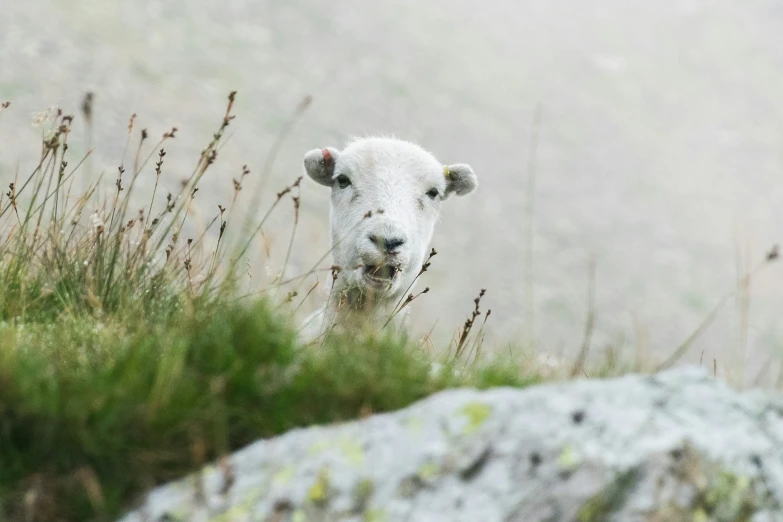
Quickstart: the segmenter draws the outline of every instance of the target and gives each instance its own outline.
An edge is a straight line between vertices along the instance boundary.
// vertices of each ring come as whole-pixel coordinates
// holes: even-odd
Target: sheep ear
[[[307,173],[313,180],[322,185],[328,186],[332,186],[336,161],[340,153],[337,149],[331,147],[327,147],[322,149],[315,149],[308,152],[304,158],[304,165]]]
[[[477,178],[471,167],[465,164],[444,165],[444,174],[447,180],[445,194],[447,196],[453,193],[459,196],[467,195],[478,187],[478,183]]]

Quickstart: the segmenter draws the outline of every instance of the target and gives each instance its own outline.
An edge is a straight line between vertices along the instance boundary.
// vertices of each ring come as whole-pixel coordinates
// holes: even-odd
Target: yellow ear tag
[[[449,178],[450,174],[449,167],[446,165],[444,165],[443,168],[444,177]]]

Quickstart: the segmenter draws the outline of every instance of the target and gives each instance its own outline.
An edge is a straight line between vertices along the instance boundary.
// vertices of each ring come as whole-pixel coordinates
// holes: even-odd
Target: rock
[[[259,441],[231,455],[226,466],[211,466],[196,475],[151,491],[139,509],[123,517],[122,522],[162,521],[377,522],[465,522],[609,521],[682,522],[735,521],[771,522],[783,520],[783,399],[760,391],[736,392],[697,369],[683,368],[653,376],[633,375],[610,380],[584,380],[519,389],[500,388],[484,391],[461,389],[441,392],[405,409],[346,424],[295,430],[274,439]]]

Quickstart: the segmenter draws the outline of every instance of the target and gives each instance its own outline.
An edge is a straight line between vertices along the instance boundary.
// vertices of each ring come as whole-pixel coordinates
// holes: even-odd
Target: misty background
[[[353,135],[388,134],[419,143],[445,163],[470,163],[481,184],[472,196],[447,200],[432,245],[440,252],[420,285],[432,290],[415,303],[414,326],[418,336],[434,327],[434,338],[446,341],[465,319],[480,288],[488,289],[482,308],[491,308],[486,345],[497,350],[531,341],[541,353],[574,353],[583,341],[592,261],[595,267],[595,329],[591,343],[594,354],[610,345],[654,362],[663,360],[695,329],[783,234],[783,6],[773,0],[608,0],[590,3],[562,0],[426,0],[340,0],[108,1],[6,0],[0,8],[0,98],[13,104],[0,118],[0,180],[4,185],[36,167],[41,129],[32,126],[33,114],[54,104],[77,116],[70,158],[79,158],[92,142],[91,174],[113,181],[126,140],[129,115],[137,113],[136,130],[147,128],[154,139],[175,125],[178,138],[168,143],[161,189],[173,191],[191,171],[223,115],[228,91],[239,91],[229,140],[197,194],[197,218],[206,222],[233,198],[232,180],[247,163],[253,184],[264,183],[263,203],[250,211],[260,218],[278,190],[303,174],[302,155],[313,147],[340,146]],[[731,299],[685,358],[734,373],[748,359],[748,381],[783,352],[783,270],[774,264],[752,279],[748,314]],[[328,249],[328,190],[305,179],[302,186],[302,214],[288,275],[308,270]],[[265,245],[246,261],[255,281],[274,275],[283,261],[294,214],[287,200],[265,231]],[[306,95],[314,99],[281,144],[268,179],[261,180],[262,167],[283,127]],[[95,92],[93,130],[88,137],[78,108],[86,91]],[[301,310],[306,311],[325,300],[329,277],[321,273],[321,282]],[[151,190],[155,175],[150,164],[139,182]],[[532,252],[526,230],[533,226]]]

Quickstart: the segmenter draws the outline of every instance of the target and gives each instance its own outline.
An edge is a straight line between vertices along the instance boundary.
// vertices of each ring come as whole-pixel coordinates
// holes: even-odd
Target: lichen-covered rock
[[[586,380],[521,389],[455,390],[440,393],[403,410],[341,425],[295,430],[280,437],[255,443],[233,454],[225,465],[210,467],[196,475],[150,492],[139,509],[127,515],[122,522],[162,521],[357,522],[536,522],[540,521],[751,522],[783,521],[783,399],[757,391],[737,393],[698,370],[685,368],[651,376],[631,376],[610,380]]]

